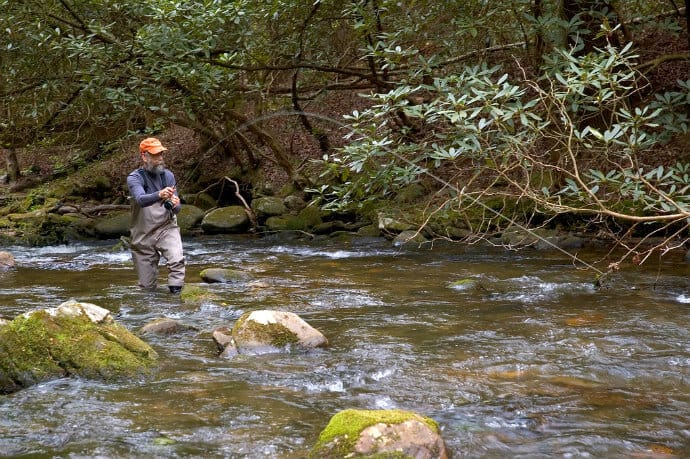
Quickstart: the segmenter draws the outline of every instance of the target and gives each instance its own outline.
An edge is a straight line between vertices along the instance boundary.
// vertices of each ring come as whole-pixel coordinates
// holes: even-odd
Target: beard
[[[164,172],[165,168],[165,164],[164,163],[160,163],[156,165],[146,164],[144,169],[148,172],[155,174],[160,174]]]

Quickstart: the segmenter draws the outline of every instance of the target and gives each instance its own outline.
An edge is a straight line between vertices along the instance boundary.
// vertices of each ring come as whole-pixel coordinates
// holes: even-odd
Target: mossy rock
[[[419,245],[428,242],[425,236],[418,231],[412,230],[404,230],[394,238],[394,245],[398,246],[405,245]]]
[[[266,219],[265,225],[269,231],[308,231],[314,228],[323,222],[323,213],[318,208],[311,206],[303,208],[297,215],[287,215],[273,216]]]
[[[3,225],[6,234],[14,233],[14,238],[24,245],[39,246],[64,244],[76,240],[80,240],[94,235],[93,230],[92,220],[78,217],[48,213],[44,209],[23,214],[11,214],[7,216],[7,225]]]
[[[147,374],[157,360],[157,353],[146,343],[115,322],[107,311],[94,305],[69,301],[57,308],[35,311],[19,316],[0,329],[0,393],[9,393],[40,382],[72,375],[81,377],[108,380],[130,378]]]
[[[330,459],[347,457],[374,458],[449,458],[445,446],[440,436],[437,423],[432,419],[413,412],[401,410],[368,410],[346,409],[334,415],[321,433],[317,442],[310,452],[309,458]]]
[[[118,238],[122,236],[129,236],[131,223],[131,213],[129,210],[109,214],[108,216],[99,219],[95,224],[94,229],[98,237],[105,239]]]
[[[299,211],[298,216],[304,223],[308,227],[314,227],[322,222],[327,213],[315,206],[308,206]]]
[[[182,235],[188,235],[192,233],[194,229],[199,227],[203,219],[205,212],[200,208],[193,205],[183,205],[180,211],[177,215],[177,221]]]
[[[274,216],[267,218],[264,224],[269,231],[307,231],[307,226],[303,221],[296,216],[292,215],[284,215],[280,216]]]
[[[479,283],[476,279],[469,278],[465,278],[448,283],[448,287],[455,290],[463,291],[470,290],[474,289],[478,287]]]
[[[373,224],[369,224],[358,229],[357,235],[363,237],[377,237],[381,236],[381,231],[377,225]]]
[[[196,193],[198,194],[186,195],[183,196],[185,203],[183,207],[191,205],[204,210],[209,210],[217,206],[217,202],[212,196],[207,193]]]
[[[311,326],[294,313],[268,310],[260,310],[244,313],[236,322],[232,330],[232,338],[238,354],[259,354],[289,351],[294,348],[309,349],[328,345],[328,341],[323,334]]]
[[[287,213],[287,208],[284,204],[282,198],[270,196],[266,196],[252,200],[251,207],[257,218],[262,219],[272,216],[281,215]]]
[[[248,229],[250,225],[250,220],[244,207],[240,206],[229,206],[216,209],[209,212],[205,215],[201,223],[201,227],[204,232],[210,234],[218,234],[241,233]]]

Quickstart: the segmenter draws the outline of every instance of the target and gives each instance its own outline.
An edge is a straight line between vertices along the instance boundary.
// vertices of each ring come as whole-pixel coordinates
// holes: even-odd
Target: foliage
[[[436,208],[468,209],[482,204],[481,197],[501,195],[533,201],[545,214],[573,213],[641,222],[665,223],[664,230],[679,222],[681,228],[674,227],[675,233],[683,232],[690,214],[689,165],[679,160],[667,165],[648,161],[673,137],[687,133],[690,81],[678,81],[676,90],[650,94],[652,88],[641,71],[633,43],[618,47],[610,43],[583,54],[584,43],[578,41],[569,47],[557,47],[544,56],[540,73],[530,78],[521,62],[506,71],[503,66],[469,65],[462,72],[437,77],[429,84],[398,84],[388,91],[371,95],[371,107],[349,116],[351,142],[338,153],[325,158],[332,166],[328,172],[339,178],[339,183],[330,183],[313,190],[328,209],[362,208],[375,201],[395,194],[402,186],[432,178],[452,191],[452,197]],[[502,215],[504,222],[511,223],[512,215]],[[616,30],[603,28],[603,33],[614,34]],[[568,27],[578,28],[577,20]]]
[[[372,202],[412,183],[432,179],[452,197],[436,208],[462,211],[486,198],[530,200],[543,213],[573,212],[641,221],[675,222],[687,218],[687,166],[680,159],[660,164],[647,161],[650,152],[687,130],[688,81],[658,92],[647,80],[634,38],[641,31],[653,31],[663,21],[682,31],[678,17],[665,14],[662,3],[645,0],[574,0],[551,2],[532,0],[443,2],[382,0],[357,2],[272,0],[267,2],[206,0],[179,2],[168,0],[0,0],[0,28],[8,38],[0,49],[1,146],[11,148],[44,145],[91,145],[103,157],[128,136],[153,133],[174,123],[193,129],[204,142],[197,164],[212,154],[233,159],[240,172],[274,163],[300,188],[310,183],[300,172],[305,154],[292,135],[299,130],[314,142],[307,147],[322,150],[328,183],[310,188],[328,208],[372,207]],[[324,95],[338,91],[360,91],[367,103],[342,121],[320,111]],[[343,149],[334,149],[342,132],[347,132]],[[95,156],[85,155],[71,167],[79,167]],[[70,167],[61,163],[55,170],[60,174]]]

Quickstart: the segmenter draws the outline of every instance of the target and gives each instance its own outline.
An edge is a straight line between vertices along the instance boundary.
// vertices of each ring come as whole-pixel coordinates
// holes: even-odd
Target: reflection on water
[[[10,318],[29,309],[55,306],[71,297],[111,309],[119,322],[133,330],[160,316],[173,317],[200,330],[175,336],[146,337],[161,355],[161,367],[153,379],[116,384],[70,379],[46,383],[0,398],[0,456],[27,455],[34,457],[304,457],[332,415],[344,408],[413,410],[436,419],[450,449],[459,457],[683,457],[690,448],[690,330],[688,270],[681,257],[664,259],[660,265],[622,269],[605,289],[594,289],[592,273],[579,270],[559,254],[544,252],[506,252],[488,248],[452,246],[404,250],[378,240],[299,242],[217,237],[185,241],[189,284],[202,284],[198,272],[210,266],[245,270],[253,276],[246,284],[209,285],[222,300],[191,309],[162,289],[149,294],[132,287],[136,282],[128,253],[111,250],[115,242],[43,248],[4,248],[15,255],[19,269],[0,275],[0,317]],[[220,359],[209,334],[216,326],[230,326],[243,312],[261,307],[295,312],[327,336],[331,347],[310,352]]]

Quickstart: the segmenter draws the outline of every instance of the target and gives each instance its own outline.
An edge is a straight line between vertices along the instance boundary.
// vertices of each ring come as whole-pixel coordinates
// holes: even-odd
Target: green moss
[[[0,379],[13,382],[9,387],[0,387],[0,393],[10,391],[14,388],[21,388],[45,380],[63,376],[65,372],[46,350],[47,344],[52,336],[45,322],[46,313],[35,313],[30,317],[19,317],[0,330]]]
[[[206,289],[199,286],[193,285],[185,285],[182,290],[180,295],[180,299],[186,304],[199,304],[205,301],[218,301],[217,297],[214,293],[210,292]]]
[[[310,454],[311,458],[324,457],[345,457],[353,454],[354,447],[359,438],[361,432],[368,427],[380,423],[392,425],[399,424],[409,420],[417,420],[426,424],[434,432],[439,433],[438,424],[431,418],[421,416],[412,412],[401,410],[364,410],[346,409],[333,416],[327,426],[321,433],[317,442]],[[406,456],[397,456],[387,453],[373,457],[389,458]]]
[[[242,315],[237,321],[232,331],[233,338],[237,344],[247,339],[268,343],[272,346],[279,348],[298,343],[299,339],[297,335],[286,327],[276,323],[263,324],[253,321],[246,322],[248,318],[251,314],[251,311]]]
[[[476,279],[466,278],[465,279],[461,279],[450,283],[448,285],[449,288],[464,289],[472,287],[476,285]]]
[[[0,386],[0,392],[7,392],[42,381],[72,374],[85,377],[108,379],[133,376],[145,372],[157,358],[156,352],[147,344],[117,324],[97,325],[91,322],[86,316],[70,317],[62,315],[54,317],[42,310],[26,316],[20,316],[4,327],[0,328],[0,381],[5,380],[6,387]],[[7,381],[13,381],[13,385],[7,386]]]

